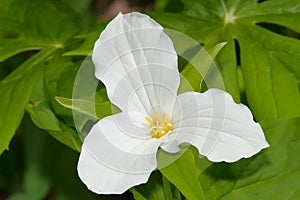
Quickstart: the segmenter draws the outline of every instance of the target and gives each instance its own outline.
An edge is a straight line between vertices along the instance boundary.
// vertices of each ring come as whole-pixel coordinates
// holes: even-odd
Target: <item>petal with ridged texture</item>
[[[252,156],[264,148],[268,147],[269,145],[266,140],[262,129],[259,124],[254,121],[250,110],[244,105],[235,103],[230,94],[227,93],[218,89],[210,89],[203,93],[190,92],[184,93],[178,96],[178,102],[177,107],[180,107],[179,112],[175,113],[173,118],[177,128],[176,128],[171,136],[172,137],[171,142],[162,146],[163,149],[170,152],[175,152],[177,147],[181,143],[186,142],[192,144],[198,149],[200,154],[204,155],[210,160],[214,162],[226,161],[227,162],[234,162],[242,158],[247,158]]]
[[[110,22],[100,36],[94,47],[92,58],[95,65],[95,76],[104,83],[107,89],[109,99],[123,111],[134,111],[143,113],[145,115],[149,115],[154,105],[160,105],[167,112],[169,108],[164,107],[172,107],[179,85],[180,80],[177,65],[177,56],[171,39],[164,33],[163,28],[148,16],[140,13],[132,13],[123,15],[121,13]]]
[[[156,153],[160,144],[164,142],[164,139],[153,139],[149,134],[149,129],[138,127],[131,123],[130,119],[126,113],[121,113],[104,118],[94,125],[90,132],[85,139],[80,156],[78,164],[78,172],[79,176],[89,189],[100,194],[119,194],[136,185],[147,182],[148,179],[152,171],[156,169],[157,165],[156,160]]]

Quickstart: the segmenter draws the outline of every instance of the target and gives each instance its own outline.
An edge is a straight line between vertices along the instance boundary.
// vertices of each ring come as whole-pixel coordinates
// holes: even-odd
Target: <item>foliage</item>
[[[299,38],[300,28],[300,8],[298,0],[270,0],[266,1],[246,0],[209,1],[185,0],[161,0],[156,2],[157,11],[149,14],[165,27],[181,32],[191,37],[204,46],[215,60],[220,71],[227,91],[233,96],[236,102],[241,102],[249,106],[255,118],[263,126],[270,147],[254,157],[231,164],[225,163],[211,163],[207,159],[198,157],[195,149],[191,148],[175,162],[152,175],[148,183],[132,189],[131,191],[136,199],[217,199],[294,199],[300,198],[299,184],[300,176],[300,161],[297,155],[300,151],[299,145],[300,119],[300,43]],[[0,110],[0,154],[7,150],[10,142],[19,127],[25,112],[29,114],[32,121],[37,127],[48,132],[52,137],[76,151],[80,151],[81,141],[75,129],[71,108],[95,119],[99,119],[112,113],[111,106],[107,99],[104,86],[100,84],[98,93],[90,98],[102,100],[91,105],[89,101],[81,99],[72,99],[73,84],[78,70],[85,57],[90,55],[93,45],[106,23],[92,27],[92,16],[88,9],[91,1],[80,1],[0,0],[0,93],[1,97]],[[42,198],[50,191],[50,175],[43,176],[41,171],[49,169],[36,163],[44,163],[46,155],[53,158],[56,152],[47,152],[47,147],[53,145],[39,140],[35,129],[34,131],[26,131],[25,146],[25,158],[29,162],[25,167],[24,192],[11,197],[10,199]],[[183,61],[180,66],[182,76],[198,91],[206,88],[198,87],[203,78],[192,72],[198,67],[204,68],[209,62],[196,67]],[[37,143],[43,150],[40,154],[28,147]],[[222,42],[228,43],[223,47],[215,46]],[[80,107],[73,106],[74,102],[80,103]],[[13,59],[14,67],[8,66]],[[96,109],[96,114],[90,111]]]
[[[223,42],[227,42],[226,46],[218,56],[216,60],[222,74],[226,89],[231,93],[236,101],[240,102],[240,96],[238,76],[238,68],[241,68],[245,85],[245,91],[248,103],[257,120],[280,118],[298,117],[300,113],[300,105],[299,80],[300,70],[298,66],[298,59],[300,54],[299,41],[290,34],[284,34],[284,31],[299,32],[299,23],[300,9],[298,1],[279,1],[273,0],[260,2],[244,0],[216,1],[212,2],[208,1],[184,0],[184,9],[179,13],[153,13],[152,16],[159,22],[167,27],[180,31],[192,37],[209,49],[217,43]],[[266,25],[272,25],[280,29],[276,31],[266,28]],[[173,24],[168,22],[172,20]]]
[[[25,116],[21,127],[12,142],[10,151],[7,152],[1,156],[0,163],[0,177],[1,199],[19,200],[58,199],[98,199],[97,195],[90,193],[80,181],[77,177],[76,170],[77,153],[63,145],[61,145],[52,138],[48,136],[45,132],[33,125],[28,116]],[[3,189],[7,190],[7,198],[1,195],[4,193]],[[24,161],[22,158],[24,155]]]

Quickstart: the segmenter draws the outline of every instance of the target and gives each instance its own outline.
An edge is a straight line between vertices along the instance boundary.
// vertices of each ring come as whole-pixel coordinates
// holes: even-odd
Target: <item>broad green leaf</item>
[[[151,174],[151,175],[148,182],[145,184],[140,185],[135,187],[129,190],[133,193],[135,199],[138,200],[180,200],[181,198],[180,192],[165,178],[158,172],[160,171],[156,171]]]
[[[205,78],[214,67],[215,67],[217,71],[217,67],[214,64],[214,60],[215,58],[221,50],[226,44],[227,43],[220,43],[215,46],[209,50],[207,51],[202,48],[195,54],[193,58],[190,58],[189,62],[182,71],[181,73],[189,83],[190,87],[192,87],[194,91],[200,91],[200,86],[204,79],[205,82]],[[224,89],[224,86],[222,82],[217,84],[210,81],[210,82],[206,83],[212,87],[213,85],[215,88]],[[184,81],[180,83],[182,84],[186,83]],[[209,77],[211,81],[213,77]],[[181,85],[180,87],[185,87]],[[220,77],[221,79],[221,74]]]
[[[57,140],[62,143],[74,150],[75,150],[78,152],[82,151],[81,150],[82,142],[76,131],[72,128],[68,127],[68,126],[61,122],[60,125],[62,127],[62,131],[58,131],[48,130],[49,134]]]
[[[170,183],[168,179],[163,176],[162,177],[162,182],[165,196],[166,200],[180,200],[181,198],[181,194],[180,192],[174,185]]]
[[[54,50],[55,49],[47,49],[49,50],[44,50],[38,53],[29,59],[21,66],[4,79],[0,84],[0,94],[1,98],[0,111],[0,154],[6,149],[8,149],[9,143],[20,123],[24,113],[24,109],[29,100],[31,93],[36,82],[39,76],[41,76],[46,58],[50,57]]]
[[[90,116],[95,119],[100,119],[104,117],[112,114],[111,110],[111,106],[112,106],[110,102],[101,103],[93,102],[88,100],[82,99],[71,99],[63,97],[56,97],[55,99],[63,106],[77,112]]]
[[[55,98],[60,105],[68,109],[72,110],[73,115],[75,124],[76,124],[76,128],[81,139],[84,140],[85,137],[89,132],[93,123],[100,119],[101,119],[112,114],[112,113],[116,113],[120,112],[118,108],[117,108],[108,101],[103,102],[99,101],[101,103],[98,103],[97,99],[89,99],[91,98],[83,99],[74,99],[62,97],[55,97]]]
[[[33,89],[30,99],[30,102],[26,105],[26,109],[35,125],[42,129],[46,130],[61,131],[60,123],[59,121],[53,112],[51,108],[51,105],[48,99],[44,84],[44,76],[40,76],[38,81]]]
[[[75,38],[78,39],[84,39],[84,43],[78,48],[67,52],[63,55],[68,56],[89,56],[93,50],[94,44],[99,37],[101,32],[105,27],[107,23],[102,23],[96,28],[86,33],[86,32],[76,36]]]
[[[245,159],[233,164],[229,164],[221,163],[212,165],[203,172],[200,177],[200,181],[205,184],[206,197],[209,199],[251,199],[255,198],[262,199],[298,199],[300,194],[299,186],[300,174],[299,157],[297,156],[300,152],[300,137],[299,133],[300,129],[300,118],[294,118],[296,119],[269,121],[262,122],[269,144],[270,142],[270,147],[265,150],[261,153],[249,159]]]
[[[0,153],[9,146],[8,144],[20,122],[23,115],[25,105],[34,122],[40,127],[53,132],[51,134],[62,140],[66,136],[61,134],[60,126],[66,126],[57,121],[55,114],[51,111],[51,96],[44,95],[42,99],[37,96],[33,95],[36,105],[33,102],[27,103],[36,80],[40,80],[44,73],[41,73],[48,64],[48,62],[52,63],[51,59],[53,55],[61,57],[62,52],[65,48],[69,48],[74,45],[68,41],[78,29],[76,14],[69,8],[63,4],[54,1],[24,0],[12,0],[5,3],[1,1],[0,6],[0,62],[14,55],[30,50],[42,50],[10,74],[6,79],[11,81],[2,80],[0,92],[2,96],[1,108],[0,115],[1,120]],[[69,136],[69,141],[76,144],[78,150],[81,142],[74,129]],[[60,69],[65,69],[67,65],[60,65]],[[72,130],[70,127],[65,128]]]
[[[210,24],[206,21],[197,19],[197,18],[186,15],[179,13],[157,13],[153,12],[148,14],[164,27],[169,29],[178,31],[187,35],[191,37],[200,43],[203,41],[207,33],[205,33],[199,32],[199,29],[195,27],[206,27],[203,29],[207,29],[206,25]],[[172,23],[170,23],[170,19],[172,19]],[[220,41],[217,43],[223,42],[225,41]]]
[[[160,169],[160,172],[172,183],[176,186],[187,199],[196,199],[198,200],[205,199],[201,184],[198,180],[198,178],[199,172],[195,163],[196,163],[194,159],[194,155],[191,149],[187,149],[185,153],[174,162],[166,167]]]
[[[47,93],[47,97],[53,110],[56,115],[60,117],[63,122],[73,127],[73,121],[72,112],[68,109],[65,108],[58,104],[58,103],[55,99],[55,97],[60,95],[68,97],[72,97],[72,93],[74,81],[77,71],[78,65],[72,62],[71,58],[61,57],[62,51],[57,51],[54,56],[49,63],[46,68],[44,77],[45,85],[45,92]]]
[[[164,190],[162,186],[162,178],[159,172],[153,172],[150,177],[148,182],[145,184],[132,188],[131,191],[133,194],[135,199],[138,200],[164,200],[166,199],[164,195]]]
[[[104,103],[106,101],[106,91],[101,89],[95,94],[97,88],[98,82],[94,77],[93,66],[82,64],[81,61],[74,61],[69,57],[62,57],[58,53],[51,61],[47,67],[45,74],[45,84],[51,105],[55,113],[63,124],[67,125],[70,127],[68,132],[72,130],[72,135],[68,135],[71,137],[65,137],[66,141],[64,142],[65,133],[61,134],[58,132],[50,132],[54,137],[66,144],[70,144],[71,140],[69,139],[77,139],[72,143],[77,144],[81,144],[81,141],[75,142],[79,139],[78,134],[82,140],[88,132],[91,125],[98,119],[111,114],[111,107],[108,102]],[[74,94],[74,88],[80,93],[74,102],[70,101]],[[58,98],[64,106],[60,105],[55,98]],[[75,110],[68,109],[71,107],[76,108]],[[74,133],[75,127],[78,133]],[[101,100],[105,100],[103,105]],[[85,74],[83,78],[81,73]],[[80,110],[86,113],[78,112]],[[78,68],[82,70],[78,72]],[[63,96],[63,98],[58,97],[59,96]],[[85,64],[88,61],[84,61]],[[64,65],[64,68],[60,67]],[[95,102],[97,103],[90,103]]]
[[[203,43],[205,48],[209,48],[220,42],[227,42],[227,44],[217,57],[216,60],[224,80],[226,90],[231,93],[238,103],[240,99],[238,72],[237,68],[241,66],[247,100],[257,120],[295,117],[300,116],[300,93],[299,89],[300,77],[300,69],[298,66],[300,55],[300,43],[299,39],[293,38],[288,35],[277,33],[270,29],[261,27],[260,23],[274,24],[279,25],[288,30],[300,32],[300,8],[298,0],[289,0],[277,1],[273,0],[260,2],[256,1],[237,0],[223,1],[211,1],[183,0],[184,6],[184,10],[180,13],[152,13],[151,16],[164,26],[184,33],[196,39],[199,43]]]
[[[34,1],[24,0],[13,0],[8,5],[0,7],[0,31],[5,31],[7,34],[0,36],[0,41],[1,45],[0,50],[0,62],[18,53],[30,50],[38,50],[48,48],[57,48],[55,49],[65,48],[67,40],[78,30],[78,26],[76,23],[76,16],[72,10],[62,4],[55,2],[32,0]]]
[[[30,103],[27,104],[26,109],[35,125],[42,129],[47,131],[55,138],[59,141],[71,148],[75,150],[80,151],[81,146],[82,142],[77,134],[73,129],[66,126],[63,122],[58,119],[53,110],[50,102],[47,95],[47,92],[45,91],[44,78],[42,75],[40,79],[35,86],[32,92],[30,99]]]
[[[52,70],[51,75],[53,71],[55,74],[55,69],[59,68],[61,66],[54,66],[56,62],[57,63],[61,63],[65,66],[61,73],[53,77],[57,77],[57,79],[55,79],[55,88],[54,93],[49,94],[51,101],[51,103],[56,114],[62,118],[63,120],[68,126],[75,127],[74,122],[72,111],[58,104],[58,103],[55,99],[56,96],[63,96],[69,98],[71,98],[73,94],[73,89],[80,64],[81,62],[72,61],[70,57],[62,57],[64,58],[57,56],[58,62],[54,61],[54,62],[50,64],[49,69]]]

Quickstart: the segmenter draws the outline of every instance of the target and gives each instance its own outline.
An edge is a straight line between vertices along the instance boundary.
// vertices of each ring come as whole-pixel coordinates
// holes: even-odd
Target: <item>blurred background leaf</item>
[[[33,125],[28,116],[24,120],[18,132],[19,132],[12,142],[12,149],[4,153],[0,158],[0,180],[4,181],[5,184],[0,187],[2,188],[6,188],[6,194],[8,198],[17,200],[22,199],[34,200],[43,199],[99,199],[99,197],[88,190],[77,177],[76,167],[78,154],[74,151],[58,143],[46,134],[40,129]],[[7,199],[4,195],[1,199]]]

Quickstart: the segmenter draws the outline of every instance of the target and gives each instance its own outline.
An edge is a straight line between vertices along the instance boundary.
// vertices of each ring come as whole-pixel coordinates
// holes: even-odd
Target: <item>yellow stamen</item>
[[[153,120],[149,117],[146,117],[146,120],[151,127],[151,136],[154,138],[158,139],[169,133],[173,128],[173,125],[169,122],[167,118],[167,114],[165,113],[164,112],[162,117],[161,119],[157,113],[158,112],[154,112],[153,116],[155,120]]]
[[[167,116],[165,112],[163,114],[163,123],[165,124],[167,121]]]
[[[146,117],[146,121],[148,122],[150,126],[155,126],[155,125],[151,118],[150,117]]]
[[[159,117],[157,113],[158,112],[154,112],[154,117],[157,123],[160,124],[161,122]]]

